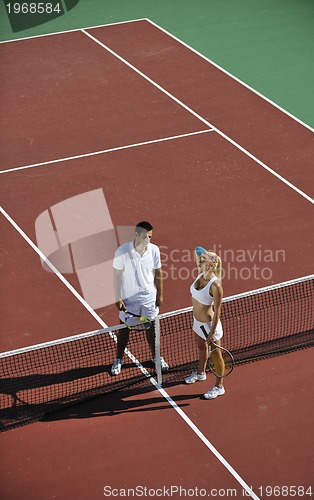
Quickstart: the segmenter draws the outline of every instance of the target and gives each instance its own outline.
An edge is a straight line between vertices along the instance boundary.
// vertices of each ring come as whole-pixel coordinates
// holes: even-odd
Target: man
[[[127,309],[132,313],[141,316],[146,316],[149,320],[153,320],[159,313],[159,306],[163,301],[163,283],[162,268],[159,249],[157,245],[150,243],[153,232],[153,227],[148,221],[142,221],[137,224],[135,230],[135,239],[120,246],[115,253],[113,264],[114,270],[114,285],[116,301],[116,305],[120,312],[119,315],[121,323],[125,320],[125,314],[123,309]],[[117,356],[111,368],[112,375],[117,375],[121,372],[121,368],[123,364],[123,355],[129,339],[129,330],[125,329],[118,331]],[[155,346],[154,323],[146,332],[148,343],[152,354],[153,362],[155,357]],[[161,357],[161,363],[162,369],[166,370],[169,368],[166,362]]]

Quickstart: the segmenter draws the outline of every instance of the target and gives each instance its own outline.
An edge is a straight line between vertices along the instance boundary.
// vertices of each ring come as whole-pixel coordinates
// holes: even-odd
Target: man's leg
[[[146,336],[148,344],[150,348],[152,354],[152,358],[155,358],[155,330],[154,323],[151,323],[150,327],[146,330]]]
[[[154,292],[144,305],[143,303],[141,310],[141,314],[145,316],[149,319],[155,318],[159,313],[159,309],[156,305],[156,292]],[[146,331],[146,336],[149,347],[151,351],[152,357],[154,360],[155,356],[155,326],[153,320],[149,327]]]
[[[111,368],[111,374],[114,375],[119,375],[121,371],[121,369],[123,362],[124,351],[128,343],[129,339],[129,330],[130,329],[126,328],[117,331],[117,347],[116,354],[117,356],[113,363],[112,367]]]
[[[117,358],[122,360],[123,359],[124,351],[128,343],[129,339],[129,330],[127,327],[126,329],[122,329],[117,332]]]

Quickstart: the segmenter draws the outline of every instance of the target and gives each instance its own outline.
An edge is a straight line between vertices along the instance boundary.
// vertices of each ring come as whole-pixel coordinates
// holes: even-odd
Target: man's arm
[[[160,269],[155,269],[155,279],[157,291],[156,304],[158,306],[162,304],[163,302],[163,277],[162,268],[158,268]]]
[[[114,279],[114,289],[116,301],[116,305],[119,310],[123,307],[125,307],[123,300],[121,298],[122,275],[123,271],[124,270],[119,270],[115,268],[114,269],[113,277]]]

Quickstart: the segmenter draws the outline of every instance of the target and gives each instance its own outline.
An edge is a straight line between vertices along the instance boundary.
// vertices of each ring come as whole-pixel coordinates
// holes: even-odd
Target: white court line
[[[74,29],[61,31],[50,33],[48,33],[26,37],[19,38],[0,41],[0,44],[2,44],[22,41],[41,38],[45,37],[49,37],[51,36],[77,32],[81,31],[82,28],[76,28]],[[147,21],[147,19],[145,18],[138,18],[140,19],[136,19],[124,21],[109,23],[108,24],[92,26],[87,28],[86,27],[83,29],[94,29],[103,27],[112,26],[123,24],[133,23],[141,21]]]
[[[303,126],[314,132],[313,128],[298,118],[252,87],[247,84],[231,73],[226,70],[210,59],[202,54],[198,51],[148,18],[138,18],[138,19],[116,22],[88,27],[80,28],[75,28],[75,29],[37,35],[9,40],[0,41],[0,44],[15,42],[26,40],[59,35],[81,31],[82,29],[88,30],[107,27],[108,26],[113,26],[127,24],[144,21],[148,22],[189,49],[224,73],[260,97]]]
[[[164,390],[159,387],[157,388],[160,392],[167,400],[176,410],[179,414],[181,414],[182,418],[188,422],[190,426],[201,438],[203,437],[205,439],[202,439],[207,446],[210,448],[213,453],[220,455],[220,459],[222,462],[226,462],[223,458],[207,440],[200,432],[195,426],[193,423],[176,404],[168,395]],[[252,89],[247,85],[242,82],[232,75],[230,74],[228,75],[238,81],[261,97],[263,98],[285,113],[287,114],[300,123],[305,126],[309,128],[308,125],[307,125],[303,123],[298,119],[292,115],[291,115],[283,109],[278,106],[271,101],[267,98],[266,98],[253,89]],[[240,483],[243,487],[244,486],[245,490],[249,492],[249,493],[252,498],[258,498],[251,490],[243,481],[240,477],[238,479]],[[9,40],[6,42],[0,42],[1,43],[7,43],[7,42],[23,40],[30,38],[35,38],[52,35],[50,34],[46,34],[48,35],[40,35],[32,37],[23,38],[15,40]],[[223,71],[228,74],[228,72],[227,72],[214,63],[207,59],[205,57],[198,53],[199,55],[213,64]],[[178,39],[177,40],[179,41],[195,52],[197,53],[197,51],[196,51],[187,45],[182,42]],[[229,463],[228,465],[227,461],[224,465],[228,468]],[[78,31],[80,30],[70,30],[66,32]],[[1,212],[6,216],[4,211],[3,211],[1,207]],[[157,27],[161,30],[163,28],[158,27],[158,25],[154,25]],[[111,23],[114,24],[124,24],[122,23]],[[74,289],[75,295],[77,294],[78,295],[76,291]],[[55,162],[58,161],[63,161],[61,160],[55,160]],[[154,23],[148,20],[150,23],[155,24]],[[93,153],[96,154],[100,154],[101,152],[97,153]],[[105,325],[105,323],[104,322],[100,323]],[[31,240],[27,242],[30,244]],[[64,33],[65,32],[60,32],[60,34]],[[218,129],[215,130],[219,133]],[[88,155],[82,155],[85,156],[90,156]],[[45,162],[48,163],[53,163],[51,162]],[[58,277],[61,279],[60,275]],[[92,29],[90,28],[85,28],[88,29]],[[62,278],[64,277],[61,274]],[[131,21],[129,22],[133,22],[135,21]],[[168,33],[165,31],[164,29],[165,33]],[[11,220],[8,218],[7,216],[8,220]],[[15,222],[13,225],[15,226]],[[84,303],[83,305],[86,307]],[[97,321],[100,321],[97,319],[96,317]],[[29,168],[32,166],[27,167]],[[174,35],[173,38],[175,38]],[[57,34],[59,33],[54,33]],[[107,151],[102,151],[105,152]],[[74,158],[76,157],[71,157]],[[72,158],[67,158],[70,159]],[[24,238],[23,234],[22,235]]]
[[[23,166],[10,168],[5,170],[0,171],[0,174],[2,174],[21,170],[33,168],[46,165],[68,161],[87,157],[94,156],[126,149],[138,147],[168,141],[197,135],[214,131],[211,127],[210,129],[206,129],[195,132],[188,133],[174,136],[164,137],[164,138],[147,141],[108,149],[89,153],[62,158]]]
[[[161,31],[181,44],[199,56],[207,62],[211,64],[224,73],[245,87],[249,90],[257,95],[266,101],[297,122],[311,131],[314,132],[314,130],[312,127],[296,117],[274,102],[256,90],[222,67],[183,41],[163,28],[159,25],[147,18],[146,17],[146,21],[153,25]]]
[[[248,494],[245,496],[250,496],[255,500],[259,500],[259,498],[235,470],[224,458],[198,428],[193,422],[181,409],[161,386],[157,382],[152,376],[149,379],[151,383],[189,426],[221,463],[238,482]],[[19,226],[1,206],[0,211],[7,220],[39,256],[42,260],[46,262],[51,269],[68,289],[103,328],[108,328],[108,326],[66,279],[55,267]],[[137,360],[135,358],[131,360],[136,363]]]
[[[75,289],[51,262],[18,225],[0,205],[0,211],[8,221],[14,228],[24,239],[38,255],[41,259],[61,281],[68,289],[87,310],[104,329],[110,329],[110,328]],[[127,348],[124,351],[145,376],[152,381],[156,382],[149,373],[133,355]],[[2,353],[2,357],[10,356],[14,354],[14,351],[9,351],[5,353]],[[113,332],[109,331],[108,333],[113,340],[117,342],[116,336]],[[78,336],[70,336],[71,341],[75,341]],[[52,345],[56,342],[54,341],[47,343]],[[27,350],[27,348],[22,348],[21,351]],[[123,328],[123,324],[122,326],[118,328]],[[90,336],[91,332],[87,335]]]
[[[92,35],[83,29],[81,31],[92,40],[109,52],[118,59],[142,77],[182,107],[220,135],[234,146],[252,159],[270,173],[307,200],[314,204],[314,199],[302,191],[268,166],[235,141],[225,134],[211,123],[189,107],[141,71],[118,54],[109,47],[100,41]]]

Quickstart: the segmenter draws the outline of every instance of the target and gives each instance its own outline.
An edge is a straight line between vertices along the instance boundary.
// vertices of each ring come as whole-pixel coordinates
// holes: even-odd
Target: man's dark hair
[[[141,234],[143,231],[144,230],[148,232],[149,231],[153,230],[153,226],[148,222],[146,221],[142,221],[138,223],[137,222],[135,229],[136,233]]]

